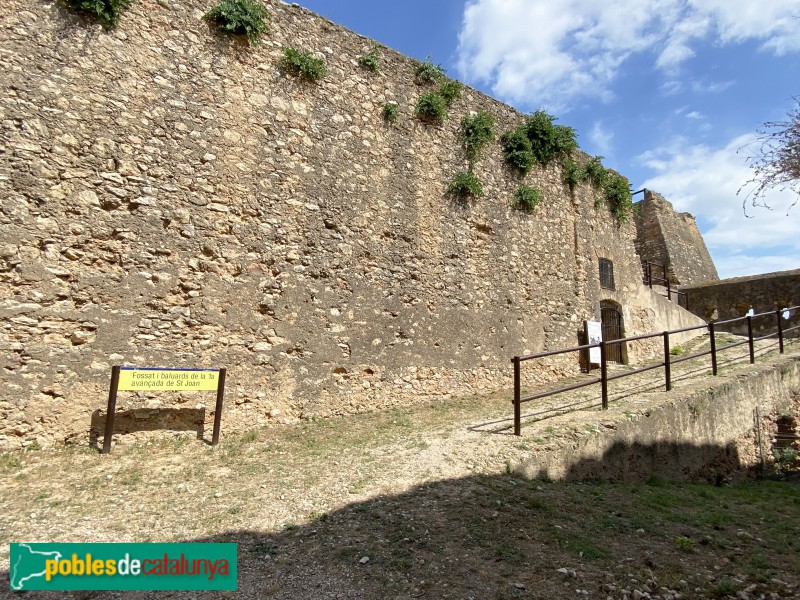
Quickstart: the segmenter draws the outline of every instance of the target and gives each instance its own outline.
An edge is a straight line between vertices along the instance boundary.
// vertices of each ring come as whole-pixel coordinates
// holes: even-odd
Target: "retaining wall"
[[[756,408],[761,416],[762,443],[765,463],[771,462],[771,438],[776,430],[777,417],[789,415],[796,419],[800,412],[800,356],[781,356],[713,378],[708,377],[694,384],[666,393],[639,394],[635,403],[615,402],[603,417],[602,432],[577,439],[571,446],[537,454],[517,466],[526,476],[576,480],[598,478],[621,480],[642,480],[654,476],[675,480],[708,479],[713,482],[729,477],[738,477],[760,465],[762,454],[756,427]]]

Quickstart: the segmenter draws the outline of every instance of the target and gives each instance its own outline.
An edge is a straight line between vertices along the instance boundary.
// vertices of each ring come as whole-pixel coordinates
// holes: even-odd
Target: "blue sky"
[[[612,3],[582,0],[407,0],[401,3],[360,0],[302,0],[300,4],[354,31],[420,60],[428,56],[447,69],[448,74],[526,113],[541,107],[578,131],[581,148],[627,176],[636,190],[644,186],[663,194],[677,209],[694,213],[722,278],[800,267],[800,206],[788,211],[797,194],[776,192],[766,197],[773,210],[752,207],[742,213],[743,194],[736,193],[748,181],[747,149],[763,121],[783,119],[800,93],[800,0],[616,0]]]

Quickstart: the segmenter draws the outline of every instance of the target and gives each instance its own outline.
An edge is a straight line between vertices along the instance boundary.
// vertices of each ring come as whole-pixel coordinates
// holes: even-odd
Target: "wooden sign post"
[[[117,391],[217,391],[213,433],[212,438],[212,445],[218,445],[220,431],[226,373],[226,369],[192,369],[112,366],[112,370],[102,454],[110,454],[117,397]]]

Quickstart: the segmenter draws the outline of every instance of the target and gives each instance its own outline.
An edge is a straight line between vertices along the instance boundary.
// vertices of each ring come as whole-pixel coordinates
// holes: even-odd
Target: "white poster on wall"
[[[599,344],[602,340],[602,323],[594,321],[586,321],[585,324],[588,344]],[[593,364],[600,364],[601,360],[601,353],[599,347],[589,348],[589,362]]]

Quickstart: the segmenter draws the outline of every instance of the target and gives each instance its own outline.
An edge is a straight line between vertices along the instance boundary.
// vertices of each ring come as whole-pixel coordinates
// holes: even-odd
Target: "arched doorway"
[[[601,317],[603,338],[606,342],[623,338],[624,334],[623,320],[619,305],[612,301],[601,301],[600,305],[601,309]],[[625,354],[624,343],[607,346],[606,355],[607,362],[615,362],[623,365]]]

